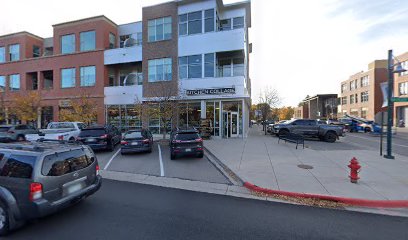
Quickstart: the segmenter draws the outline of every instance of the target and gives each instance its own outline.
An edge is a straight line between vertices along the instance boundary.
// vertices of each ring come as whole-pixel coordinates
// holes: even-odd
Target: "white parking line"
[[[112,161],[119,153],[121,149],[119,148],[117,151],[111,158],[105,166],[104,169],[105,170],[108,168]]]
[[[351,134],[347,135],[348,136],[349,136],[362,139],[373,142],[379,142],[379,140],[376,140],[372,139],[359,136],[353,135],[349,135]],[[397,143],[392,143],[393,146],[396,146],[408,148],[408,146],[407,145],[395,144]]]
[[[164,177],[164,169],[163,165],[162,156],[160,144],[158,144],[159,157],[160,165],[160,171],[161,177]]]

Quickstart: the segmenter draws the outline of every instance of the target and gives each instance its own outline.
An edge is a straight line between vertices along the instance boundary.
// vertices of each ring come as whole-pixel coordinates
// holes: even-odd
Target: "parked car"
[[[141,129],[139,130],[131,130],[125,133],[121,142],[121,154],[133,153],[138,152],[146,152],[151,153],[153,148],[153,136],[149,130]]]
[[[45,129],[39,130],[39,133],[33,134],[27,134],[25,138],[29,141],[35,141],[39,139],[56,140],[62,140],[75,141],[75,140],[79,135],[81,131],[81,129],[83,129],[87,126],[83,123],[79,122],[52,122],[47,125],[47,129]]]
[[[0,142],[21,141],[25,141],[26,139],[26,134],[34,134],[38,132],[35,128],[29,125],[26,125],[22,124],[20,125],[1,125],[0,128]]]
[[[65,141],[54,141],[50,142],[31,142],[11,144],[0,144],[0,234],[4,235],[22,225],[25,221],[45,216],[65,208],[76,203],[98,191],[101,185],[102,180],[99,174],[99,168],[97,159],[92,150],[85,146],[74,143],[69,143]]]
[[[273,134],[273,126],[276,124],[281,124],[286,122],[287,121],[289,120],[282,120],[278,122],[273,124],[269,124],[267,127],[267,133]]]
[[[81,130],[76,140],[84,144],[90,146],[94,150],[106,150],[113,151],[116,145],[120,143],[122,137],[119,129],[112,125],[96,125],[88,127]]]
[[[203,140],[200,136],[198,131],[194,128],[181,129],[179,128],[172,131],[170,135],[170,152],[171,160],[175,160],[179,156],[193,155],[199,158],[203,158],[204,154],[203,145]]]
[[[305,137],[309,137],[318,138],[325,141],[330,142],[335,142],[339,137],[344,135],[342,126],[329,125],[325,124],[319,124],[318,120],[306,119],[295,119],[281,124],[277,124],[273,126],[273,130],[275,134],[280,135],[285,135],[289,133],[293,133],[302,135]]]

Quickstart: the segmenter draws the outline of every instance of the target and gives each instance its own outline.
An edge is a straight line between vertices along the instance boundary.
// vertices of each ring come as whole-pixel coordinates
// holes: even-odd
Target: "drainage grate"
[[[313,169],[313,166],[309,165],[301,164],[296,166],[300,167],[298,168],[307,169]]]

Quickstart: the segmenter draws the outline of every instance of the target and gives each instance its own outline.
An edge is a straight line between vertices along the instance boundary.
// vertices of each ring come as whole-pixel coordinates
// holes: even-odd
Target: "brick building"
[[[408,72],[404,72],[397,75],[395,75],[394,92],[394,96],[397,97],[408,97]],[[405,122],[405,127],[407,127],[408,122],[408,102],[395,102],[394,105],[394,118],[396,125],[401,120]],[[401,63],[403,68],[408,70],[408,52],[405,53],[398,56],[397,55],[397,59],[402,62]]]
[[[341,82],[340,107],[339,115],[343,116],[346,114],[371,120],[374,120],[376,115],[382,110],[383,97],[380,86],[382,82],[387,82],[387,60],[376,60],[369,64],[367,71],[362,71],[351,76],[348,80]]]
[[[30,91],[39,91],[43,102],[41,122],[58,121],[60,109],[69,107],[69,102],[85,94],[94,100],[98,114],[95,123],[111,123],[123,129],[142,127],[148,128],[154,133],[161,133],[161,117],[145,116],[137,112],[137,104],[153,101],[162,88],[169,90],[181,104],[171,125],[175,126],[179,125],[198,126],[201,119],[208,119],[211,123],[214,137],[245,137],[249,123],[251,83],[249,76],[249,56],[252,46],[249,42],[248,29],[251,25],[251,5],[249,1],[225,5],[222,0],[175,0],[141,9],[144,16],[140,22],[118,25],[104,16],[100,16],[53,25],[53,38],[43,38],[24,32],[0,36],[0,86],[3,90],[2,96],[6,106],[18,94],[25,94]],[[8,122],[19,122],[17,118],[7,115]]]

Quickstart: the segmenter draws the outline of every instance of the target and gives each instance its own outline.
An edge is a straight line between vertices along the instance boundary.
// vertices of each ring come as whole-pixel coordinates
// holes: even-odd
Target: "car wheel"
[[[365,133],[370,132],[371,132],[371,128],[367,127],[364,129],[364,131]]]
[[[283,129],[279,131],[279,135],[283,135],[281,136],[289,134],[289,131],[285,129]]]
[[[175,160],[176,159],[176,155],[173,153],[171,153],[171,157],[170,155],[171,160]]]
[[[148,153],[152,153],[152,147],[150,147],[150,149],[146,152]]]
[[[205,156],[203,155],[205,154],[201,153],[196,156],[199,158],[203,158]]]
[[[20,142],[25,141],[25,137],[23,135],[19,135],[18,137],[17,135],[17,141]]]
[[[114,150],[115,146],[113,141],[111,141],[108,147],[108,151],[112,152]]]
[[[334,143],[335,142],[337,138],[336,134],[333,133],[333,132],[329,132],[325,134],[324,139],[326,142]]]
[[[0,202],[0,236],[4,236],[5,235],[9,232],[9,213],[7,208],[4,204]]]

